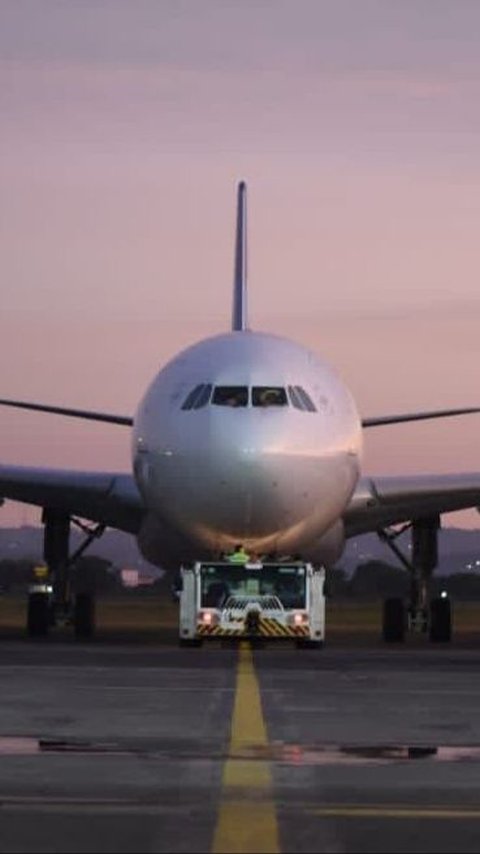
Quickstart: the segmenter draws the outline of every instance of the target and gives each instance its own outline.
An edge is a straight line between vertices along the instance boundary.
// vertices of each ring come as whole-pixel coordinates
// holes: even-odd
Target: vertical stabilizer
[[[246,184],[243,180],[238,186],[237,195],[237,209],[235,255],[234,281],[232,313],[232,331],[246,331],[248,322],[247,317],[247,244],[246,221]]]

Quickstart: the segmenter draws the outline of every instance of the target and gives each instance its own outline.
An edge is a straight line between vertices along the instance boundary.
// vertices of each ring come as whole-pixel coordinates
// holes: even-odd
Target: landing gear
[[[54,625],[60,620],[65,619],[68,612],[68,577],[69,555],[70,521],[69,515],[57,510],[44,509],[42,516],[42,521],[44,525],[44,559],[48,567],[50,577],[48,582],[51,587],[51,599],[52,621]]]
[[[76,637],[85,639],[93,637],[95,630],[95,601],[93,596],[88,593],[81,593],[76,596],[73,609],[73,620],[74,632]]]
[[[42,592],[31,592],[28,597],[27,620],[27,632],[28,636],[33,638],[46,637],[48,632],[51,621],[51,601],[48,593]]]
[[[190,648],[198,648],[202,646],[203,641],[199,638],[179,638],[179,646],[185,648],[189,647]]]
[[[404,642],[407,626],[406,611],[403,599],[391,597],[385,600],[383,608],[382,634],[384,642],[393,643]]]
[[[451,604],[448,598],[439,597],[431,600],[430,607],[430,618],[429,637],[432,642],[450,642],[452,635],[452,625]]]
[[[39,584],[32,584],[29,595],[27,613],[27,633],[30,638],[46,637],[50,627],[57,625],[73,625],[75,636],[80,639],[92,638],[95,630],[95,605],[94,596],[89,592],[78,592],[76,596],[72,596],[69,574],[72,567],[91,542],[103,533],[105,526],[101,525],[90,527],[60,511],[47,508],[43,510],[42,519],[44,526],[44,560],[48,567],[45,571],[48,577]],[[70,526],[73,521],[86,535],[85,540],[73,555],[69,555]]]
[[[410,588],[407,602],[400,598],[391,598],[384,601],[382,635],[385,642],[400,642],[404,641],[407,630],[427,634],[431,642],[450,642],[452,635],[452,616],[450,599],[440,597],[429,600],[429,592],[432,574],[438,562],[438,551],[437,544],[440,521],[438,515],[430,518],[417,520],[397,531],[379,530],[378,535],[389,547],[399,559],[410,575]],[[395,539],[409,527],[412,533],[411,560],[407,559],[395,543]]]

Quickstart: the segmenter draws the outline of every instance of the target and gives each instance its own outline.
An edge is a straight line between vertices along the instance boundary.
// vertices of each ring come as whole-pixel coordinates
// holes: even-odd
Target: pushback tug
[[[289,640],[302,647],[322,647],[325,634],[325,570],[302,561],[280,562],[251,561],[241,564],[224,561],[205,561],[181,568],[179,638],[181,646],[200,646],[204,640],[219,639],[242,640]]]

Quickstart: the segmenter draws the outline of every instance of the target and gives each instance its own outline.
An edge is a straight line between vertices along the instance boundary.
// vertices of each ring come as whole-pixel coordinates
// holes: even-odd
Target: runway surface
[[[430,646],[423,642],[399,648],[335,639],[320,652],[270,646],[259,650],[212,647],[182,651],[171,642],[123,643],[120,638],[81,644],[59,636],[43,643],[7,638],[0,642],[0,852],[14,852],[479,852],[480,840],[480,646]]]

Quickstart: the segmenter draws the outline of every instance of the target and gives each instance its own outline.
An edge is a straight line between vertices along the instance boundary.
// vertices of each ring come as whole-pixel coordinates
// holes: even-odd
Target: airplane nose
[[[249,543],[256,550],[270,551],[282,539],[282,548],[290,537],[309,530],[328,527],[341,511],[349,494],[352,479],[351,467],[345,459],[345,451],[333,445],[319,453],[317,443],[306,434],[296,435],[278,420],[256,419],[245,414],[242,425],[236,416],[228,422],[210,424],[208,430],[192,435],[168,457],[157,458],[157,495],[164,511],[175,525],[207,546],[221,551],[235,542]]]
[[[245,431],[242,435],[224,434],[211,442],[203,455],[199,473],[200,479],[204,486],[202,505],[202,516],[206,524],[229,530],[234,538],[241,539],[268,536],[295,523],[304,517],[309,497],[301,460],[290,456],[286,443],[258,431]],[[302,492],[298,488],[299,481],[303,483]]]
[[[209,541],[226,534],[236,540],[242,541],[248,536],[266,536],[286,525],[291,515],[294,474],[279,444],[277,453],[272,436],[248,423],[252,420],[244,417],[242,427],[232,418],[228,425],[225,419],[209,425],[209,431],[203,431],[176,446],[170,455],[161,454],[156,457],[156,491],[164,510],[175,524],[188,531],[194,524],[198,536]]]
[[[210,524],[219,519],[238,541],[254,538],[271,537],[280,532],[311,525],[314,521],[317,527],[330,525],[342,510],[352,488],[354,462],[349,456],[344,444],[334,439],[319,448],[312,425],[312,433],[293,434],[290,425],[255,418],[253,413],[248,429],[225,432],[220,436],[213,437],[204,455],[202,471],[205,487],[203,510],[205,519],[211,519]],[[209,503],[209,494],[215,497],[214,503]]]

